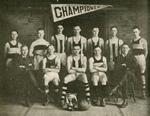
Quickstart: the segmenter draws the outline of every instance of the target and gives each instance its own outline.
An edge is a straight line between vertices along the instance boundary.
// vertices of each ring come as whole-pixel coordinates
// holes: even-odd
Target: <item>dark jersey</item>
[[[78,68],[82,68],[81,59],[79,59],[78,62]],[[76,62],[73,58],[72,65],[73,67],[77,67],[76,64]]]
[[[144,49],[142,43],[140,42],[141,40],[141,38],[135,41],[133,40],[131,44],[132,50],[133,55],[139,55],[144,54]]]
[[[18,51],[19,48],[20,50],[18,42],[14,45],[10,42],[9,43],[9,47],[10,45],[9,51],[15,51],[13,52]],[[19,56],[19,54],[17,53],[7,53],[7,58],[15,58]]]
[[[73,39],[73,47],[76,46],[80,46],[81,49],[81,38],[78,43],[75,43]]]
[[[98,60],[94,57],[93,56],[94,62],[95,63],[103,63],[103,57],[100,57],[102,58]]]
[[[55,61],[56,57],[52,59],[45,58],[47,59],[46,66],[46,68],[49,68],[56,67],[56,65]]]
[[[92,41],[93,50],[97,47],[101,46],[99,44],[99,39],[96,43],[96,44]]]

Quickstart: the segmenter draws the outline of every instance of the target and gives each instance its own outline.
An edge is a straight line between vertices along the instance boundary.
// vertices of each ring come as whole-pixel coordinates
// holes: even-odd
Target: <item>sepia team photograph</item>
[[[0,116],[150,116],[150,75],[149,71],[150,67],[150,36],[149,25],[150,15],[148,10],[150,5],[148,0],[21,0],[0,0]]]

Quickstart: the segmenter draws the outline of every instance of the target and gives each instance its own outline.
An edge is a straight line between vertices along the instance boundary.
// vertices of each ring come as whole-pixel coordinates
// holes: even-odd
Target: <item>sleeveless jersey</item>
[[[98,60],[94,57],[93,56],[94,62],[95,63],[103,63],[103,57],[100,57],[102,58]]]
[[[81,39],[80,37],[80,41],[77,43],[76,44],[73,39],[73,48],[75,46],[80,46],[81,49]]]
[[[17,53],[15,51],[18,51],[18,49],[20,49],[19,46],[18,42],[14,45],[11,42],[9,42],[9,46],[11,47],[9,48],[9,52],[11,52],[11,53],[7,53],[7,58],[14,58],[16,57],[19,56],[19,53]],[[13,53],[14,52],[14,53]]]
[[[92,41],[93,51],[96,47],[100,46],[99,43],[100,40],[98,40],[96,44],[93,42],[93,39]]]
[[[141,38],[135,41],[133,40],[131,44],[132,50],[133,55],[139,55],[144,54],[144,49],[142,43],[140,43]]]
[[[111,44],[109,39],[108,42],[108,47],[109,55],[108,60],[113,59],[114,62],[114,60],[119,54],[119,46],[120,48],[119,43],[119,38],[117,44],[115,43],[112,44],[112,42]]]
[[[56,66],[56,65],[55,61],[56,57],[52,59],[48,59],[48,57],[46,57],[47,61],[46,64],[46,68],[51,68]]]
[[[74,67],[82,68],[81,57],[78,61],[77,67],[76,64],[76,62],[73,58],[72,65]]]
[[[54,35],[55,43],[54,47],[55,45],[55,51],[58,53],[64,53],[65,51],[65,40],[58,40],[57,39],[56,35]],[[64,39],[66,38],[64,35]]]

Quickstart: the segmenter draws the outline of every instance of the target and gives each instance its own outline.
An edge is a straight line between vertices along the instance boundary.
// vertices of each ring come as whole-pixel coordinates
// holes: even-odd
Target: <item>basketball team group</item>
[[[8,90],[10,95],[15,94],[16,98],[22,95],[24,102],[27,107],[31,106],[32,90],[37,91],[38,95],[42,95],[42,104],[45,106],[52,102],[59,105],[61,108],[66,109],[71,111],[76,109],[81,110],[87,110],[91,105],[96,106],[105,107],[107,103],[107,98],[119,94],[122,99],[122,103],[120,104],[120,108],[124,108],[128,106],[128,101],[129,93],[133,93],[132,94],[135,100],[135,92],[136,80],[138,80],[139,89],[140,93],[140,97],[144,99],[146,98],[146,80],[145,76],[146,64],[146,59],[148,52],[147,43],[146,39],[142,38],[140,34],[141,32],[140,28],[136,26],[132,28],[134,38],[131,38],[130,44],[128,44],[118,37],[118,29],[115,25],[110,28],[111,36],[108,40],[104,41],[103,38],[99,37],[99,27],[94,27],[91,31],[91,38],[87,39],[81,35],[81,26],[74,26],[72,32],[73,30],[73,35],[70,37],[65,36],[63,33],[64,29],[63,25],[57,25],[56,34],[51,37],[49,41],[45,40],[44,37],[45,34],[44,29],[40,28],[37,31],[37,39],[31,43],[30,47],[18,41],[18,32],[15,30],[11,31],[11,39],[5,45],[4,58],[5,56],[5,67],[7,86],[6,86]]]

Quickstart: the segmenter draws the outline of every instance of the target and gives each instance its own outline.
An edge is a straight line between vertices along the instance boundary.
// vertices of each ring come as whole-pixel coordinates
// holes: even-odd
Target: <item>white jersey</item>
[[[30,47],[29,54],[32,58],[33,55],[34,59],[34,68],[35,70],[39,70],[41,66],[41,64],[40,66],[41,62],[43,59],[46,53],[46,50],[49,44],[50,43],[43,39],[38,39],[32,43]]]
[[[59,34],[52,36],[50,43],[53,45],[54,45],[55,49],[55,52],[58,53],[64,53],[66,49],[66,43],[67,37],[65,35],[61,34]]]
[[[120,39],[116,38],[114,39],[110,39],[106,41],[106,45],[107,57],[108,61],[114,61],[115,57],[117,57],[119,55],[120,51],[119,50],[121,46],[123,43],[124,42]]]

